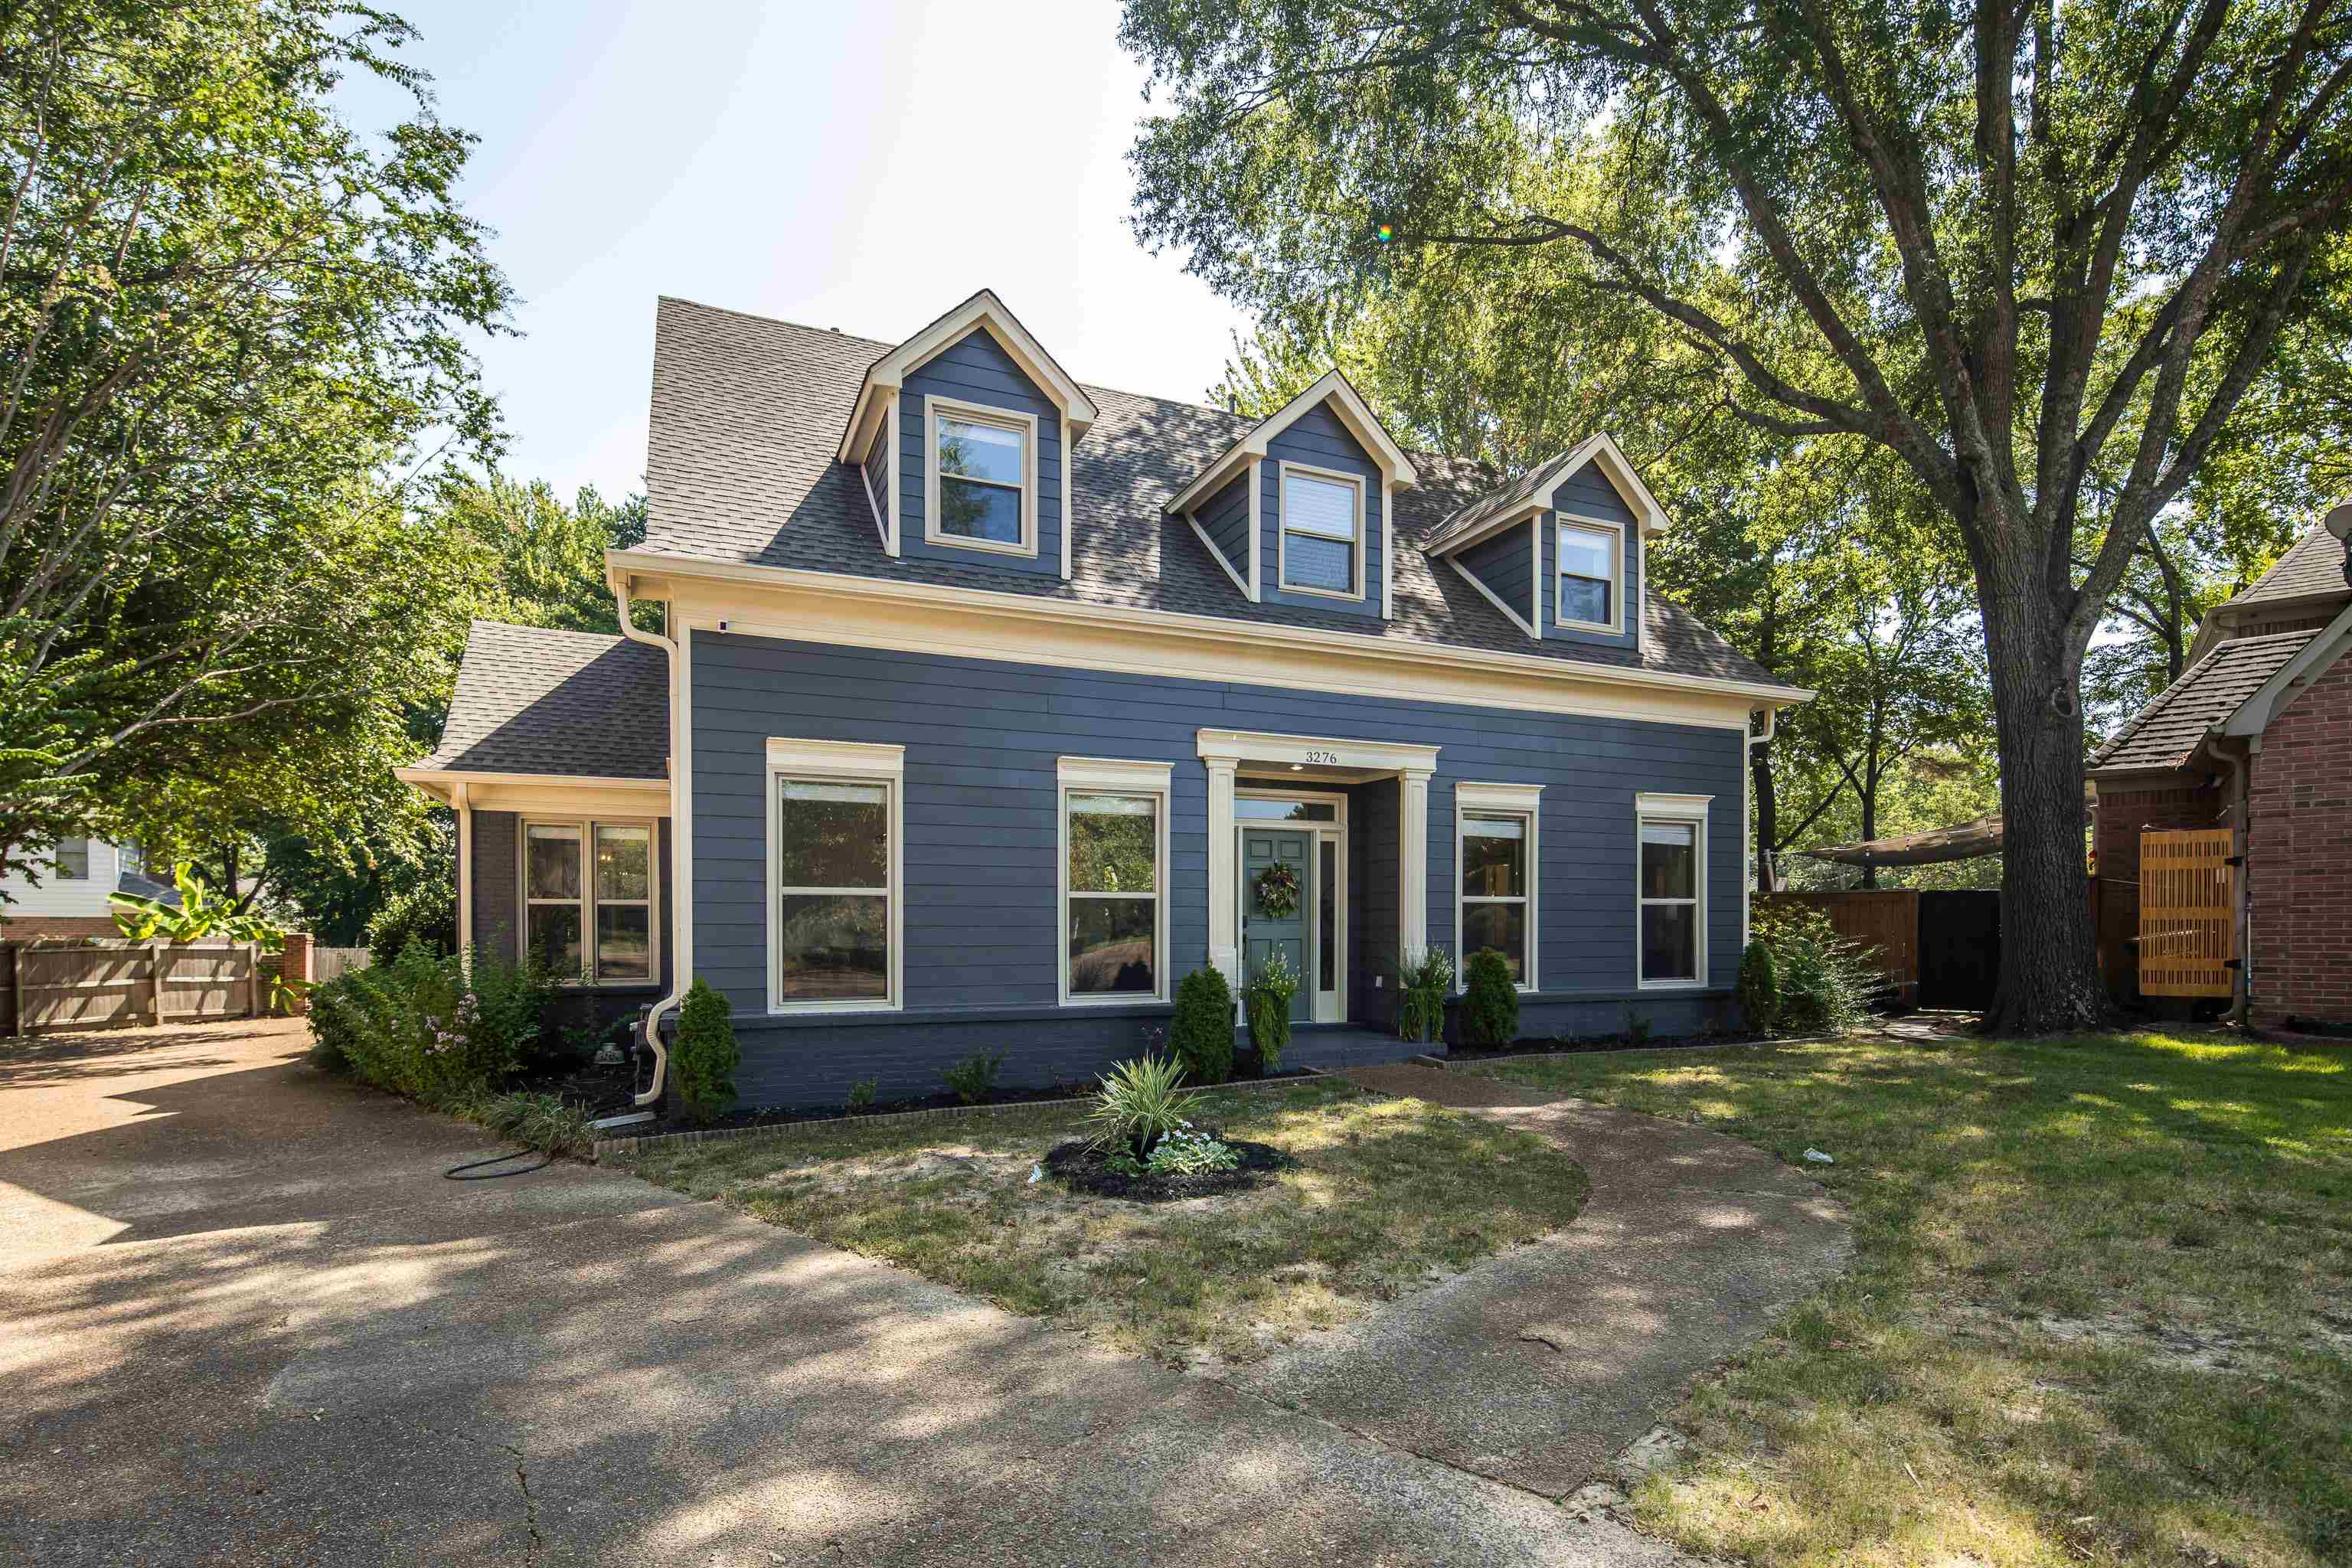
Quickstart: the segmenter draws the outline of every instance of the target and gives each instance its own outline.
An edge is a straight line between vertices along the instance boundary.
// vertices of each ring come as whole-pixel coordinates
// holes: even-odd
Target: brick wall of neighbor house
[[[2292,1017],[2352,1025],[2352,658],[2341,658],[2272,720],[2252,766],[2249,858],[2252,1019],[2259,1026],[2280,1026]]]
[[[2137,1000],[2137,955],[2141,832],[2225,826],[2223,795],[2217,784],[2201,775],[2183,773],[2098,781],[2093,835],[2098,888],[2094,908],[2102,968],[2110,996],[2118,1003]]]
[[[1056,758],[1066,755],[1171,762],[1170,979],[1206,961],[1207,777],[1196,749],[1201,727],[1433,744],[1441,748],[1429,795],[1427,935],[1454,947],[1454,784],[1461,780],[1544,784],[1538,903],[1540,992],[1522,1006],[1528,1035],[1621,1029],[1631,1006],[1662,1035],[1686,1032],[1724,1013],[1740,954],[1743,779],[1738,731],[1451,705],[799,643],[734,634],[693,637],[695,969],[731,1001],[744,1058],[738,1083],[750,1104],[837,1102],[855,1080],[873,1076],[887,1096],[937,1092],[944,1068],[976,1050],[1006,1051],[1005,1083],[1038,1084],[1083,1079],[1142,1047],[1144,1028],[1165,1023],[1165,1005],[1063,1009],[1057,1000]],[[905,1009],[898,1014],[772,1016],[768,1010],[765,748],[768,737],[905,745]],[[1709,976],[1698,992],[1643,993],[1635,986],[1635,793],[1644,790],[1713,795],[1707,865]],[[1369,979],[1393,958],[1396,786],[1352,791],[1350,993],[1360,1008]],[[1297,1058],[1312,1062],[1311,1031],[1302,1031]]]
[[[0,939],[19,941],[47,938],[113,938],[121,935],[120,928],[110,917],[28,916],[9,916],[0,910]]]

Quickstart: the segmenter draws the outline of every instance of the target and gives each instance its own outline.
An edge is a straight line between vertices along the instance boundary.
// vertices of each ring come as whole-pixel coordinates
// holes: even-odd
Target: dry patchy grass
[[[1808,1144],[1833,1153],[1835,1166],[1805,1165],[1854,1211],[1855,1266],[1697,1392],[1675,1420],[1697,1440],[1691,1463],[1644,1482],[1635,1500],[1644,1523],[1689,1547],[1769,1564],[2308,1564],[2352,1562],[2352,1050],[2292,1050],[2188,1033],[2031,1042],[1854,1043],[1559,1058],[1486,1069],[1517,1081],[1708,1126],[1799,1161]]]
[[[1339,1083],[1214,1096],[1203,1120],[1289,1152],[1299,1163],[1252,1193],[1150,1205],[1076,1195],[1050,1179],[1030,1183],[1031,1164],[1055,1143],[1082,1133],[1072,1107],[950,1122],[844,1127],[788,1141],[735,1141],[639,1157],[635,1167],[646,1177],[696,1196],[720,1199],[748,1214],[1126,1347],[1180,1363],[1251,1361],[1307,1330],[1327,1327],[1573,1220],[1588,1189],[1582,1170],[1532,1136],[1415,1101],[1367,1098]]]

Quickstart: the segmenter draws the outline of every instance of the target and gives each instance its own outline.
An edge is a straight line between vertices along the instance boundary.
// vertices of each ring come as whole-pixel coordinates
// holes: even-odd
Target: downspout
[[[647,1010],[642,1039],[653,1058],[654,1068],[649,1087],[634,1098],[634,1104],[646,1107],[659,1100],[666,1083],[667,1052],[659,1036],[662,1018],[679,1005],[691,981],[690,795],[681,743],[685,674],[678,644],[670,637],[635,626],[628,577],[615,574],[611,582],[623,637],[665,652],[669,672],[667,768],[671,795],[672,898],[667,908],[673,929],[670,944],[672,980],[668,991]]]
[[[457,817],[457,860],[456,927],[459,957],[469,973],[473,952],[473,812],[468,784],[458,782],[450,786],[450,797]]]

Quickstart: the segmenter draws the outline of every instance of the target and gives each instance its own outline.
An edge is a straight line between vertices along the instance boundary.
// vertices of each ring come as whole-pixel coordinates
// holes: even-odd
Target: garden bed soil
[[[1081,1140],[1058,1144],[1044,1157],[1042,1168],[1076,1192],[1139,1203],[1159,1203],[1244,1192],[1260,1186],[1275,1173],[1297,1163],[1291,1156],[1269,1145],[1243,1140],[1223,1140],[1242,1157],[1236,1169],[1180,1175],[1127,1173],[1107,1164],[1108,1150]],[[1214,1129],[1202,1129],[1213,1136],[1221,1136]]]
[[[1724,1031],[1678,1037],[1652,1037],[1637,1042],[1623,1035],[1572,1039],[1524,1038],[1499,1047],[1453,1046],[1444,1050],[1443,1060],[1468,1062],[1507,1057],[1546,1054],[1580,1054],[1677,1049],[1767,1043],[1768,1037],[1751,1031]]]
[[[690,1122],[668,1109],[656,1120],[615,1130],[607,1136],[639,1138],[688,1131],[732,1130],[979,1106],[1010,1106],[1091,1098],[1100,1089],[1098,1081],[1087,1079],[1032,1089],[1003,1089],[992,1090],[977,1101],[967,1101],[952,1091],[892,1100],[878,1100],[855,1108],[844,1104],[761,1107],[741,1107],[709,1122]],[[1301,1067],[1271,1074],[1237,1071],[1228,1083],[1244,1084],[1277,1080],[1307,1080],[1316,1075]],[[600,1115],[632,1108],[627,1068],[615,1068],[623,1077],[624,1094],[611,1110],[597,1109]],[[567,1080],[519,1086],[570,1094]]]

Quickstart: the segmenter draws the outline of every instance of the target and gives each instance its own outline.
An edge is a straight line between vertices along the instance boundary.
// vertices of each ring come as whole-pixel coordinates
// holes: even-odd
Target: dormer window
[[[926,538],[937,543],[1031,555],[1037,553],[1035,460],[1038,422],[1033,415],[969,405],[934,396],[926,400],[929,429]]]
[[[1363,596],[1364,482],[1354,476],[1283,463],[1280,487],[1281,531],[1279,583],[1282,590],[1357,599]]]
[[[1620,630],[1617,610],[1622,533],[1614,524],[1564,521],[1558,524],[1557,564],[1558,568],[1557,622],[1560,626],[1614,632]]]

